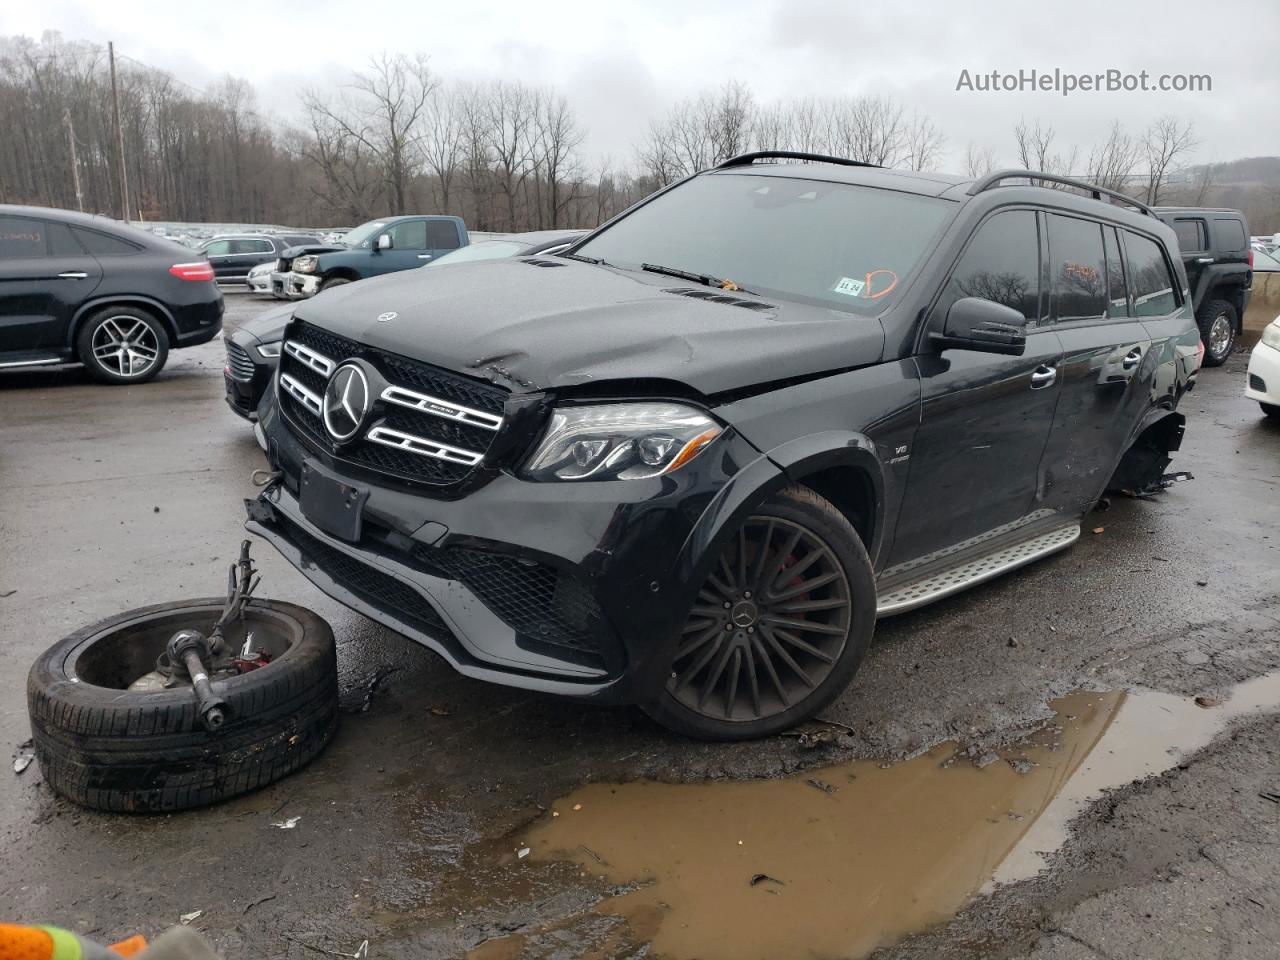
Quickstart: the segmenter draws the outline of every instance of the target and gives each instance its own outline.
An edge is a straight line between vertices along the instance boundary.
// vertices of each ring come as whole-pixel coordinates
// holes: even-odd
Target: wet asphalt
[[[427,651],[328,600],[261,543],[254,550],[263,573],[262,595],[307,604],[329,620],[337,634],[345,716],[338,737],[319,761],[278,785],[206,810],[169,816],[110,816],[81,810],[50,794],[34,764],[20,776],[0,767],[0,920],[55,923],[105,940],[158,931],[189,912],[229,958],[349,955],[367,938],[371,957],[454,957],[512,932],[557,929],[611,890],[573,865],[518,862],[512,852],[522,829],[560,797],[591,781],[767,778],[857,757],[894,761],[948,739],[979,746],[1011,738],[1051,716],[1047,701],[1076,689],[1117,690],[1139,686],[1188,697],[1207,695],[1280,667],[1280,428],[1243,397],[1244,354],[1207,372],[1184,403],[1188,436],[1172,467],[1196,474],[1152,501],[1118,499],[1096,514],[1074,549],[927,609],[880,623],[872,651],[852,687],[823,715],[851,730],[808,750],[794,737],[731,746],[690,743],[663,732],[637,710],[595,707],[463,680]],[[38,652],[80,626],[135,606],[218,593],[239,541],[250,473],[264,462],[247,426],[222,401],[222,344],[175,352],[155,383],[131,388],[97,387],[78,368],[0,376],[0,743],[13,748],[28,737],[24,677]],[[1277,882],[1259,851],[1274,850],[1280,806],[1244,802],[1280,779],[1275,714],[1244,723],[1168,775],[1122,791],[1087,813],[1048,875],[977,901],[951,923],[891,948],[886,955],[1094,957],[1234,955],[1275,956],[1254,945],[1280,912]],[[608,917],[599,918],[601,948],[582,924],[539,938],[538,956],[642,955],[643,936],[619,941]],[[230,293],[228,326],[268,308],[272,302]],[[1217,895],[1224,912],[1188,926],[1189,902],[1201,913]]]

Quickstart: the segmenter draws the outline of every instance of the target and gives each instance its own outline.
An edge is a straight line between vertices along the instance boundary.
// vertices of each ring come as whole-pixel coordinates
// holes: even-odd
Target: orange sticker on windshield
[[[898,275],[885,267],[868,272],[865,278],[865,285],[862,295],[864,299],[874,300],[886,296],[896,288],[898,281]]]

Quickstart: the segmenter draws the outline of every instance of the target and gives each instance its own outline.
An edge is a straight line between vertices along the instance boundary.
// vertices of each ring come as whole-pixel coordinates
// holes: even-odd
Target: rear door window
[[[1098,222],[1049,213],[1049,243],[1054,293],[1054,318],[1061,322],[1102,318],[1106,312],[1106,270],[1101,226]]]
[[[455,223],[445,220],[427,221],[427,247],[436,250],[451,250],[459,248],[460,242],[458,231]]]
[[[274,252],[274,248],[270,241],[263,239],[240,239],[231,241],[231,254],[249,255]]]
[[[0,259],[30,259],[48,256],[49,246],[47,226],[43,221],[13,216],[0,216]]]
[[[1130,286],[1133,294],[1135,315],[1139,317],[1153,317],[1164,316],[1174,311],[1178,305],[1174,275],[1160,245],[1148,238],[1126,230],[1122,232],[1130,275]]]
[[[1192,219],[1178,219],[1173,222],[1173,228],[1177,238],[1180,250],[1184,252],[1198,252],[1207,249],[1204,221],[1198,218]]]
[[[71,230],[87,252],[95,256],[121,256],[136,253],[140,248],[136,245],[115,236],[96,231],[72,226]]]
[[[421,220],[414,220],[395,224],[387,232],[391,235],[393,243],[393,250],[423,250],[428,248],[427,239],[427,221]]]
[[[1234,252],[1244,251],[1248,246],[1243,223],[1239,220],[1234,218],[1214,218],[1213,227],[1216,244],[1220,250]]]
[[[996,214],[981,225],[961,256],[939,302],[938,308],[944,313],[960,298],[974,297],[990,300],[1017,310],[1033,322],[1039,317],[1039,243],[1035,212],[1028,210],[1014,210]]]
[[[202,252],[207,256],[223,256],[228,255],[231,251],[231,241],[223,239],[209,242],[204,248]]]

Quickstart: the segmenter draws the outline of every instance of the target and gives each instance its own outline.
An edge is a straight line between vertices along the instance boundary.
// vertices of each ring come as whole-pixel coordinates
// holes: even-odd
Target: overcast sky
[[[966,142],[992,145],[1003,162],[1015,161],[1011,128],[1021,115],[1050,122],[1064,140],[1088,148],[1116,118],[1137,130],[1164,112],[1194,121],[1201,145],[1193,161],[1280,154],[1280,124],[1276,116],[1275,47],[1280,35],[1280,3],[1270,0],[1235,6],[1178,0],[973,3],[860,0],[701,0],[552,0],[513,2],[462,0],[290,0],[282,2],[175,3],[171,1],[8,0],[0,6],[0,34],[37,37],[50,29],[68,38],[115,43],[120,52],[164,69],[198,88],[228,72],[253,82],[265,112],[287,120],[297,92],[306,84],[335,87],[376,52],[426,53],[444,78],[507,78],[554,86],[566,93],[588,133],[586,154],[627,162],[648,121],[676,100],[735,78],[747,82],[759,101],[810,95],[888,93],[932,116],[948,135],[947,169],[959,169]],[[1111,68],[1129,72],[1210,74],[1211,93],[983,93],[956,91],[960,72],[1016,71],[1022,68],[1090,73]]]

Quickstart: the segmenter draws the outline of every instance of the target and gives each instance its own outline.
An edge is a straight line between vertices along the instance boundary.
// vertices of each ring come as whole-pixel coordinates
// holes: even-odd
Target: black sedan
[[[249,271],[256,266],[266,263],[274,263],[287,248],[320,243],[320,237],[304,234],[239,234],[215,237],[201,245],[200,250],[213,266],[218,283],[246,283]]]
[[[243,324],[225,337],[227,358],[224,374],[227,403],[233,411],[251,421],[256,420],[256,409],[278,363],[284,330],[292,314],[293,303],[274,308]],[[458,263],[519,256],[556,255],[588,232],[583,230],[556,230],[516,234],[474,243],[442,256],[422,269],[432,270]]]
[[[0,205],[0,369],[82,362],[97,380],[120,385],[149,381],[164,366],[169,350],[210,341],[220,330],[224,304],[210,264],[189,248],[108,218],[49,208]]]

